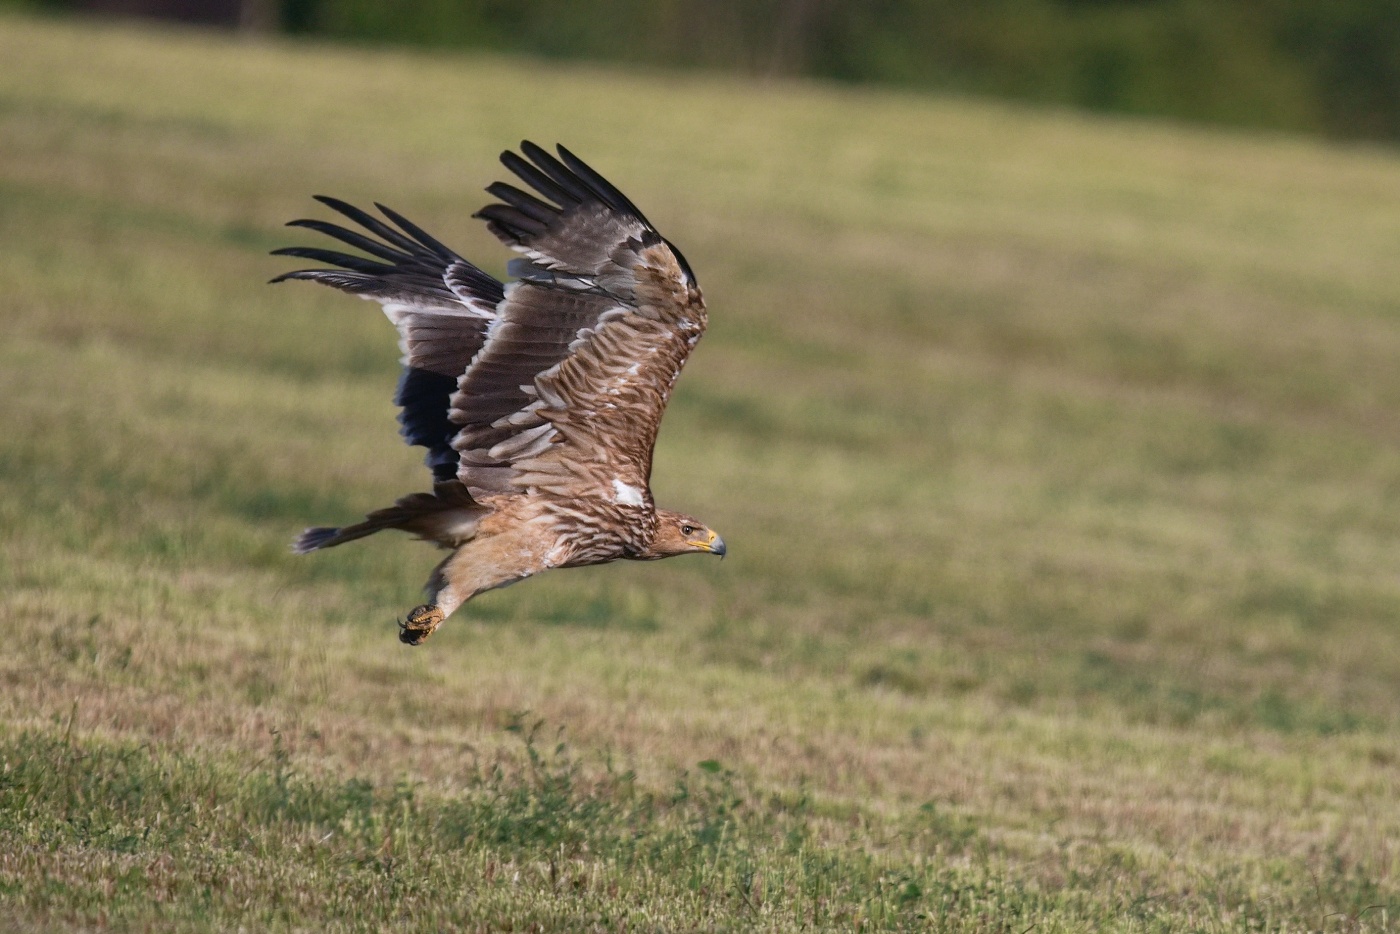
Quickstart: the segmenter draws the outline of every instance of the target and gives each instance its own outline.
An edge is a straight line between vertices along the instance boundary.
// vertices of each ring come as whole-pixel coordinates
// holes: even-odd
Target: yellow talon
[[[443,622],[445,615],[439,607],[431,605],[422,605],[409,612],[406,618],[400,624],[400,639],[403,643],[416,646],[426,640]]]

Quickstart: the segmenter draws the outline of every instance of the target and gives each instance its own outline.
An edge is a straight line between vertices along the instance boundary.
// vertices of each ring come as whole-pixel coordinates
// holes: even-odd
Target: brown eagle
[[[432,492],[413,493],[345,528],[309,528],[293,544],[303,554],[395,527],[452,551],[427,582],[429,602],[412,610],[401,624],[401,641],[418,645],[470,598],[549,569],[700,553],[725,555],[724,541],[697,518],[655,507],[649,485],[653,448],[663,413],[680,371],[707,326],[707,314],[696,279],[684,258],[616,187],[561,145],[557,157],[528,141],[500,159],[533,193],[499,181],[485,189],[497,200],[476,214],[501,241],[524,256],[509,263],[510,284],[499,282],[384,205],[375,204],[385,220],[331,197],[315,199],[359,225],[369,235],[315,219],[291,221],[356,248],[368,256],[310,247],[286,247],[273,253],[314,260],[336,267],[291,271],[271,281],[306,278],[378,302],[399,331],[403,368],[396,396],[402,435],[409,444],[423,446],[434,480]]]

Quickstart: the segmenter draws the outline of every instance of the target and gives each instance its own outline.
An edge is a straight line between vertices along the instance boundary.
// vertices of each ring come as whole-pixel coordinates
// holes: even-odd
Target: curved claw
[[[400,641],[409,645],[419,645],[429,637],[444,621],[445,615],[439,607],[432,605],[422,605],[410,611],[404,620],[400,622]]]

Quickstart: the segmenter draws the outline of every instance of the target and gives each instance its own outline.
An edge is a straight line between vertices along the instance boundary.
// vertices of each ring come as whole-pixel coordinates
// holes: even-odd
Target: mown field
[[[8,17],[0,19],[0,649],[0,930],[488,930],[1387,931],[1400,927],[1400,154],[875,92],[325,47]],[[712,326],[680,384],[657,451],[657,499],[703,517],[726,537],[731,556],[559,572],[477,600],[420,649],[398,644],[395,618],[414,606],[436,553],[389,535],[305,558],[286,547],[304,525],[347,522],[427,480],[393,423],[394,334],[376,307],[303,284],[263,285],[290,266],[266,251],[310,239],[282,222],[321,211],[310,194],[389,203],[499,274],[507,253],[472,219],[501,151],[524,138],[564,142],[619,183],[693,262],[711,307]]]

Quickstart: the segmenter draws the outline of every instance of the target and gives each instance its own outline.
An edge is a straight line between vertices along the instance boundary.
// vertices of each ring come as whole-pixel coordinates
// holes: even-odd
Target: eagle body
[[[311,247],[289,247],[273,252],[327,263],[330,267],[292,271],[272,280],[307,279],[379,302],[399,332],[404,368],[396,397],[404,439],[425,449],[434,489],[408,495],[351,526],[308,528],[293,545],[298,553],[316,551],[394,527],[451,550],[427,583],[429,600],[401,622],[403,641],[417,645],[472,596],[553,568],[726,551],[723,540],[694,517],[656,508],[649,486],[653,447],[674,383],[708,323],[703,297],[686,260],[619,190],[562,146],[557,157],[526,141],[520,152],[503,152],[502,161],[532,192],[499,181],[486,189],[499,200],[476,213],[497,237],[523,256],[509,265],[515,281],[502,284],[382,204],[382,219],[336,199],[316,199],[359,225],[370,235],[316,219],[292,221],[356,248],[369,256]]]

